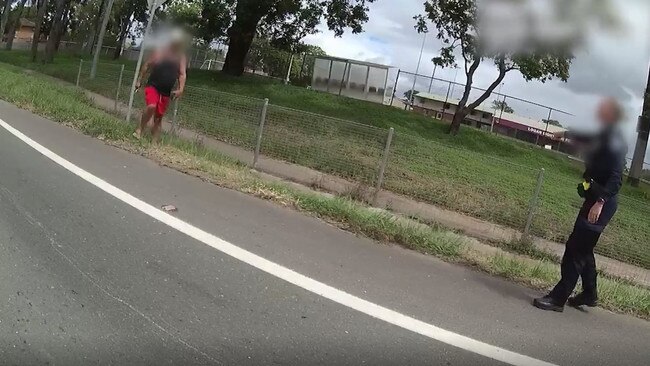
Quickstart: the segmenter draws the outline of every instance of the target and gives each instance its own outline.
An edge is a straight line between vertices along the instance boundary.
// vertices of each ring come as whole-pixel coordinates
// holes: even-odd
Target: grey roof
[[[317,56],[314,58],[319,59],[337,61],[353,64],[357,65],[366,66],[389,70],[387,69],[396,68],[393,66],[385,65],[381,64],[363,61],[336,57],[332,56]]]

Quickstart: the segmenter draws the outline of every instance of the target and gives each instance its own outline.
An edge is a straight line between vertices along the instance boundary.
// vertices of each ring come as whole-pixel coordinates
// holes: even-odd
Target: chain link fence
[[[310,168],[346,179],[371,191],[382,189],[472,217],[503,225],[529,235],[560,243],[564,242],[571,230],[581,203],[575,188],[581,179],[577,162],[574,171],[568,172],[563,168],[516,164],[508,160],[508,150],[496,156],[442,142],[349,121],[275,105],[267,101],[188,85],[182,99],[172,104],[170,114],[176,127],[195,132],[197,137],[205,136],[255,153],[255,164],[260,155]],[[643,283],[650,283],[650,227],[647,223],[650,215],[649,189],[638,197],[624,191],[621,197],[619,213],[597,249],[598,253],[621,262],[620,272]],[[90,62],[80,62],[76,82],[79,86],[118,101],[121,106],[127,103],[134,73],[118,64],[100,64],[95,78],[90,78]],[[142,95],[136,95],[135,108],[144,106]]]

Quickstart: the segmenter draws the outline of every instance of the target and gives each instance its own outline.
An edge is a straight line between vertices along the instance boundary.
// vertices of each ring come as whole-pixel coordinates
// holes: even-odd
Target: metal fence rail
[[[179,127],[199,132],[230,144],[250,149],[254,148],[257,125],[259,125],[261,112],[264,101],[259,99],[244,97],[212,90],[187,86],[182,100],[178,104],[178,114],[177,119]]]
[[[574,191],[580,177],[576,166],[575,175],[547,167],[516,164],[508,160],[508,152],[495,156],[413,135],[405,134],[344,120],[275,105],[266,100],[253,98],[188,85],[182,99],[171,106],[174,123],[183,129],[196,132],[197,137],[206,136],[254,152],[254,167],[261,155],[293,163],[347,179],[369,189],[383,189],[451,210],[514,228],[524,233],[559,242],[565,241],[572,228],[581,201]],[[599,254],[645,269],[650,269],[650,201],[641,194],[637,197],[624,192],[621,197],[619,213],[597,248]],[[78,85],[124,104],[128,99],[133,72],[118,64],[100,64],[96,78],[90,78],[90,64],[82,61],[76,74]],[[143,97],[138,95],[135,106],[143,106]]]

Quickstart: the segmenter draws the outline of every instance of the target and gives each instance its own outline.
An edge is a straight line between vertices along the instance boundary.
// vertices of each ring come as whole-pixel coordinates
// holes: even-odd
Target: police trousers
[[[589,212],[595,203],[594,199],[587,199],[581,208],[572,233],[567,241],[561,267],[561,280],[552,291],[550,295],[558,304],[562,305],[566,303],[576,287],[578,279],[582,278],[583,292],[588,298],[597,299],[597,274],[594,250],[603,232],[615,214],[618,208],[618,197],[613,197],[604,206],[599,221],[594,224],[588,222]]]
[[[594,250],[602,233],[590,229],[581,225],[577,225],[568,240],[567,243],[561,266],[561,279],[550,294],[557,304],[564,305],[573,292],[577,284],[578,279],[582,278],[583,293],[589,298],[597,299],[597,274]]]

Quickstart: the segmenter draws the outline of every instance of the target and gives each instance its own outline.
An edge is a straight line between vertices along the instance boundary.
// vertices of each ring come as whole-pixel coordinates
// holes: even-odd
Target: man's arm
[[[601,188],[599,195],[599,200],[606,201],[617,195],[620,191],[623,184],[624,172],[626,165],[626,158],[628,150],[626,143],[621,137],[616,142],[612,143],[615,146],[611,146],[612,151],[607,163],[611,166],[611,174],[609,178]]]
[[[571,130],[564,132],[563,138],[564,137],[568,139],[582,144],[586,144],[591,142],[595,140],[597,138],[598,134],[593,133],[589,133]]]
[[[142,81],[147,75],[149,71],[151,65],[155,57],[155,54],[152,54],[144,63],[141,68],[140,72],[136,86],[136,89],[140,89]]]
[[[180,97],[184,92],[184,91],[186,83],[187,74],[186,76],[187,64],[186,58],[184,55],[181,59],[178,80],[178,88],[174,93],[176,98]]]

